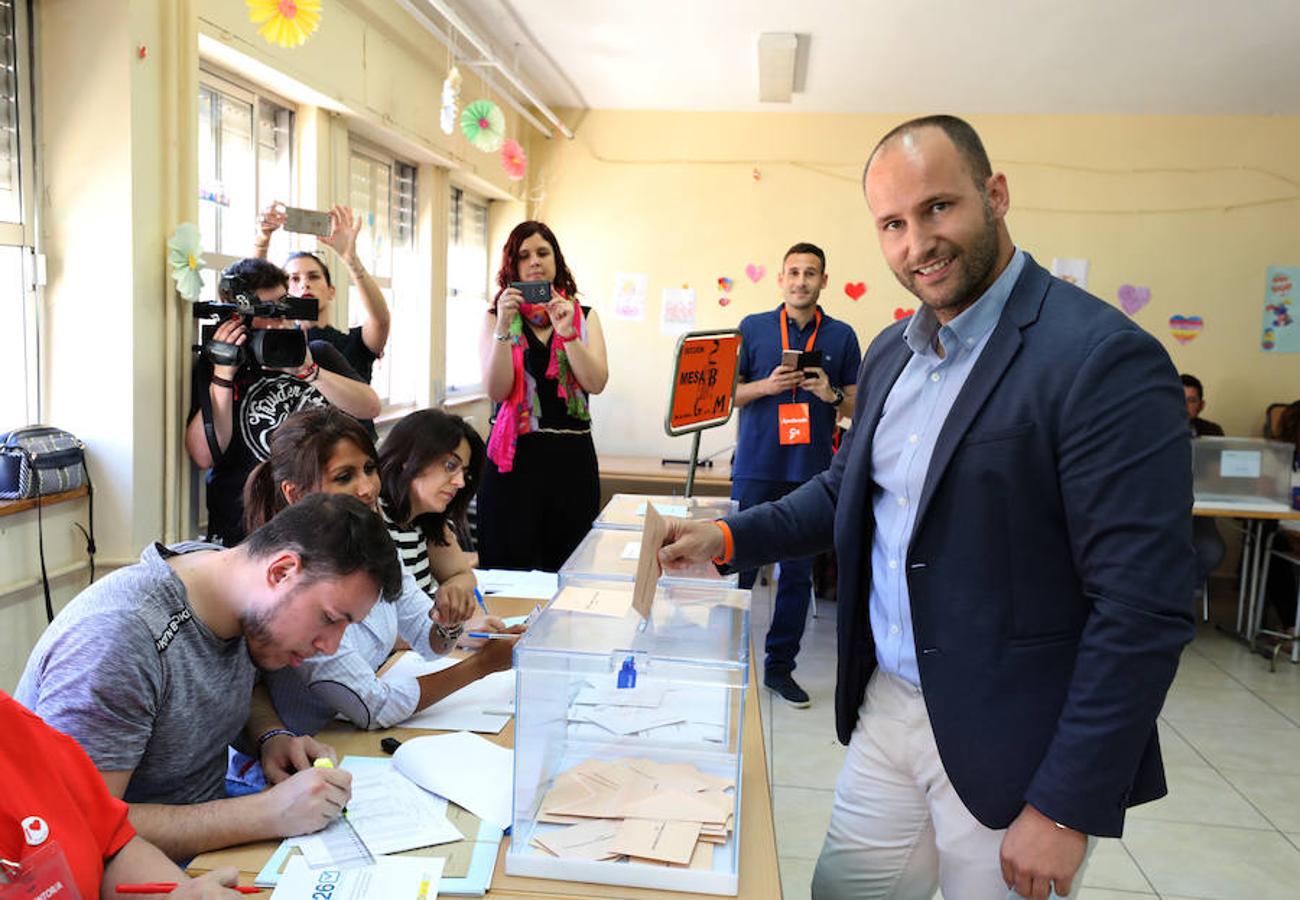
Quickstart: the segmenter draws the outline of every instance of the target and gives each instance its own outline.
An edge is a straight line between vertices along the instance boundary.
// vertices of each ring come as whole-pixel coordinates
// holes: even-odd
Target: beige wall
[[[597,111],[583,117],[575,142],[552,142],[537,149],[532,190],[538,214],[555,228],[580,288],[601,311],[612,359],[610,387],[592,406],[598,449],[609,453],[681,454],[690,449],[686,438],[669,439],[661,431],[673,339],[660,334],[660,289],[689,284],[697,290],[698,327],[731,327],[745,315],[780,303],[774,275],[786,246],[809,239],[827,250],[830,285],[822,299],[827,309],[856,327],[863,345],[892,320],[893,309],[916,305],[888,271],[880,255],[859,185],[862,163],[877,139],[904,117],[785,114],[705,114]],[[1055,255],[1090,259],[1090,290],[1113,303],[1123,282],[1151,287],[1152,301],[1135,319],[1163,342],[1179,370],[1196,373],[1206,384],[1210,415],[1233,433],[1255,432],[1266,404],[1300,396],[1300,354],[1264,354],[1259,348],[1265,269],[1270,264],[1300,265],[1300,118],[1139,118],[1004,116],[973,118],[995,163],[1010,179],[1012,237],[1046,266]],[[606,310],[616,271],[650,274],[646,322],[615,321]],[[1167,320],[1173,314],[1200,314],[1206,322],[1203,333],[1184,347],[1171,338]],[[724,275],[735,279],[731,305],[721,308],[715,280]],[[846,282],[866,281],[869,293],[855,304],[842,291]],[[730,443],[730,428],[705,436],[705,452]],[[756,286],[744,277],[749,262],[765,265],[769,273]]]

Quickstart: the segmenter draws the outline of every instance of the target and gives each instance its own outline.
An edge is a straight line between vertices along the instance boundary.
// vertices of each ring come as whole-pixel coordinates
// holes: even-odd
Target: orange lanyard
[[[789,350],[788,318],[786,309],[783,306],[780,313],[782,346],[783,350]],[[813,333],[808,340],[804,349],[806,353],[814,348],[815,343],[822,319],[822,315],[819,309],[815,311],[815,325]]]

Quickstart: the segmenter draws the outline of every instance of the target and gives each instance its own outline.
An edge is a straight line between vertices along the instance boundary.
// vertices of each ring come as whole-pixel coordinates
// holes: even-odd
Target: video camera
[[[218,324],[237,316],[242,318],[247,329],[247,338],[243,346],[216,340],[212,337],[216,324],[204,326],[201,333],[202,345],[195,348],[215,366],[239,366],[251,360],[266,368],[295,368],[301,366],[306,358],[307,336],[299,329],[258,329],[252,327],[253,318],[272,318],[315,322],[319,314],[319,302],[313,298],[296,298],[285,295],[273,300],[261,300],[242,274],[231,274],[228,270],[220,276],[219,292],[222,302],[213,303],[201,302],[193,304],[195,319],[216,319]]]

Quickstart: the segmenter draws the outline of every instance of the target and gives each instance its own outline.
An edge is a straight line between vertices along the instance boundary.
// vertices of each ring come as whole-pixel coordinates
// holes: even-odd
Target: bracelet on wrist
[[[502,334],[494,332],[494,340],[498,343],[504,344],[512,342],[513,337],[510,333]]]
[[[319,375],[319,363],[313,362],[306,369],[294,373],[294,377],[302,381],[309,383],[314,382]]]
[[[236,387],[234,381],[212,374],[209,379],[211,384],[219,387],[233,390]]]
[[[257,743],[259,750],[270,740],[277,736],[284,735],[292,737],[298,736],[293,732],[283,727],[279,727],[268,730],[257,738]]]
[[[461,637],[465,629],[464,623],[460,623],[454,626],[449,628],[436,621],[432,621],[432,628],[442,640],[450,642],[455,642]]]

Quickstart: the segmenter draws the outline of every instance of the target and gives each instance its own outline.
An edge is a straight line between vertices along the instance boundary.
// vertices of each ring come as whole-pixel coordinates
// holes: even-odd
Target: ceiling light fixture
[[[795,88],[796,59],[799,42],[795,33],[764,33],[759,35],[758,48],[759,101],[789,103]]]

